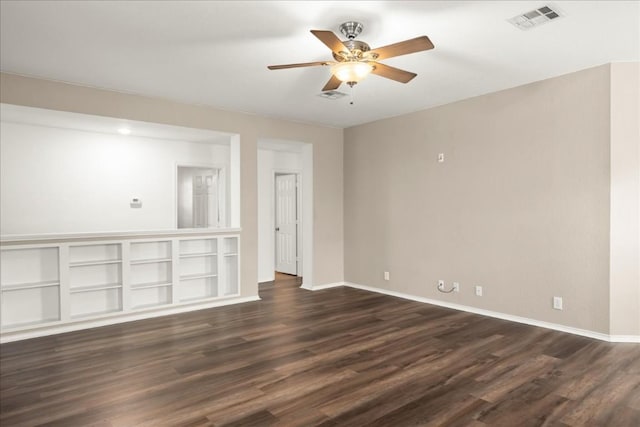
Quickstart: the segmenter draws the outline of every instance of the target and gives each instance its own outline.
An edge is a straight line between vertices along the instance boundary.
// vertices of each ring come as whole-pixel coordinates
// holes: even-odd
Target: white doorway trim
[[[302,265],[297,274],[302,276],[302,288],[313,289],[313,167],[313,144],[294,141],[263,138],[259,139],[257,149],[266,151],[295,153],[299,154],[301,166],[300,170],[293,170],[300,174],[300,198],[299,202],[301,207],[299,218],[302,224],[302,244],[298,251],[301,255]],[[275,209],[273,205],[275,196],[271,196],[268,200],[259,198],[258,212],[265,209],[273,213]],[[257,265],[259,272],[267,259],[274,261],[274,256],[271,252],[266,259],[263,251],[259,249]],[[273,190],[275,184],[275,178],[266,178],[264,170],[261,176],[267,179]],[[274,221],[268,223],[269,233],[274,233]],[[273,172],[283,169],[270,167],[269,175],[274,176]],[[265,247],[274,249],[274,245],[269,244]],[[263,235],[260,231],[266,228],[259,228],[259,235]]]
[[[302,278],[303,282],[301,287],[307,289],[312,289],[314,281],[313,270],[313,243],[314,239],[313,230],[313,204],[314,196],[313,175],[313,145],[309,143],[305,143],[302,147],[302,159],[303,169],[301,178],[302,184],[301,186],[302,190],[302,206],[301,219],[303,223],[303,234],[304,238],[302,246],[302,257],[303,261]]]

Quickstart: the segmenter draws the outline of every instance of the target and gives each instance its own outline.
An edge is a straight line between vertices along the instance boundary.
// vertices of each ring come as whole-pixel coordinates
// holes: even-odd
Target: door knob
[[[280,228],[278,227],[277,226],[275,230],[277,231],[280,231]]]

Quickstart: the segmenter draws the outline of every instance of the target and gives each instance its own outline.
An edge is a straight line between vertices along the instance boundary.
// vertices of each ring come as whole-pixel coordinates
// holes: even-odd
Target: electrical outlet
[[[444,290],[445,283],[444,280],[439,280],[438,283],[438,289],[443,290]]]
[[[385,271],[384,274],[384,279],[385,281],[389,281],[390,279],[390,273],[387,271]]]
[[[453,286],[454,292],[459,292],[460,290],[460,286],[458,282],[453,282]]]
[[[553,308],[557,310],[563,310],[563,298],[561,297],[555,297],[554,295],[553,300]]]
[[[483,290],[482,286],[475,286],[475,292],[476,296],[483,296]]]

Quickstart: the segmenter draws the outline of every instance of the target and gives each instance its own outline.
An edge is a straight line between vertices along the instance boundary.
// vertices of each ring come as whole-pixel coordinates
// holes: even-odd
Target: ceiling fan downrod
[[[363,25],[361,23],[354,21],[349,21],[341,24],[339,28],[342,34],[346,36],[350,40],[354,39],[361,33],[363,29]]]

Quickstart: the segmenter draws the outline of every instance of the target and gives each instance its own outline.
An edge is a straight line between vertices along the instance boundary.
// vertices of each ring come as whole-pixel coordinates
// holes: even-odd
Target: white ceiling
[[[8,72],[157,97],[304,122],[346,127],[435,106],[611,62],[640,60],[640,3],[636,1],[383,1],[379,2],[277,1],[244,2],[240,1],[2,1],[0,13],[0,69]],[[312,29],[329,29],[339,34],[338,24],[353,19],[365,24],[360,38],[373,48],[426,34],[435,43],[435,50],[384,60],[386,64],[418,73],[417,77],[406,85],[372,75],[355,87],[355,105],[349,105],[349,97],[331,101],[317,96],[330,76],[328,67],[321,67],[268,71],[267,65],[332,59],[329,49],[308,32]],[[567,16],[525,32],[516,28],[505,20],[547,4],[558,9]],[[339,90],[350,91],[344,84]]]

